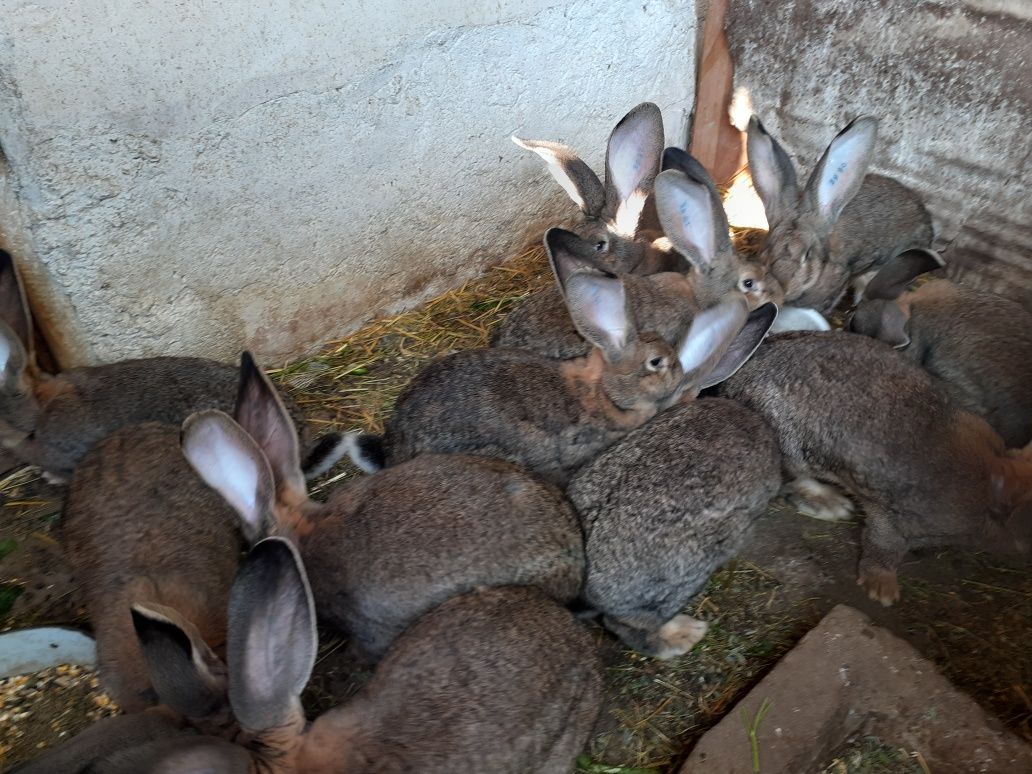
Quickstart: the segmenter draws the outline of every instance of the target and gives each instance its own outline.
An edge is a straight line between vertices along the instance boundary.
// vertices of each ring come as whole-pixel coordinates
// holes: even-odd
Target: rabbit
[[[931,246],[933,231],[930,217],[918,195],[892,178],[867,173],[877,136],[878,122],[874,117],[859,117],[846,126],[828,146],[802,192],[798,186],[795,169],[787,153],[766,130],[757,116],[751,117],[747,132],[747,149],[750,172],[771,227],[760,256],[783,289],[785,303],[827,314],[835,308],[852,280],[862,292],[863,278],[893,257],[910,248]]]
[[[322,620],[350,634],[358,654],[375,661],[414,619],[451,597],[484,586],[535,585],[564,605],[575,600],[582,587],[584,568],[583,541],[577,516],[560,492],[509,463],[481,457],[429,454],[332,490],[325,504],[309,501],[300,471],[294,429],[272,386],[257,369],[249,383],[249,412],[235,420],[217,411],[199,412],[183,423],[182,454],[207,484],[229,501],[248,531],[289,536],[296,541],[312,575],[313,588]]]
[[[103,687],[121,708],[132,713],[153,705],[154,698],[139,648],[131,634],[130,605],[141,603],[175,608],[212,648],[219,651],[225,640],[225,613],[227,597],[243,546],[259,537],[259,531],[240,521],[233,510],[196,475],[181,453],[179,426],[146,423],[124,427],[96,444],[81,461],[72,480],[58,530],[64,554],[85,595],[87,612],[96,637],[98,666]],[[238,416],[250,412],[247,383],[259,369],[246,351],[241,361],[239,398],[235,412]]]
[[[624,285],[618,278],[577,271],[565,282],[566,303],[579,330],[596,347],[588,357],[561,362],[517,349],[464,350],[436,360],[421,371],[400,394],[383,436],[353,435],[352,459],[368,470],[395,465],[427,452],[470,453],[507,459],[562,487],[577,467],[687,393],[692,394],[725,378],[755,350],[777,313],[772,303],[750,314],[740,294],[696,315],[688,332],[676,350],[653,332],[639,330],[629,312]],[[565,246],[570,233],[555,228],[545,237],[553,254]]]
[[[851,502],[818,478],[839,483],[857,499],[865,515],[858,580],[872,598],[888,606],[900,598],[896,568],[909,549],[927,545],[961,545],[1001,551],[1028,552],[1032,538],[1032,448],[1021,454],[1008,453],[1001,439],[984,420],[961,409],[936,387],[930,375],[885,343],[848,332],[803,332],[774,334],[741,370],[720,386],[719,393],[758,412],[772,427],[779,440],[784,471],[791,479],[785,493],[803,499],[804,512],[822,519],[848,518]]]
[[[594,248],[596,263],[609,273],[645,275],[685,269],[682,259],[671,252],[653,247],[652,241],[661,235],[651,199],[653,182],[660,169],[664,140],[664,130],[660,109],[654,103],[646,102],[637,106],[621,119],[611,133],[607,146],[605,184],[570,148],[553,142],[525,140],[514,135],[512,139],[520,147],[538,154],[546,163],[550,172],[582,212],[583,220],[572,230]]]
[[[711,398],[673,407],[614,444],[575,473],[566,491],[581,519],[585,532],[587,567],[583,603],[604,615],[603,623],[627,645],[644,654],[666,660],[689,651],[705,633],[708,625],[682,613],[690,600],[701,591],[711,574],[742,547],[754,522],[781,487],[780,453],[772,430],[757,414],[732,401]]]
[[[52,377],[38,369],[34,354],[32,321],[12,255],[0,249],[0,442],[18,462],[39,465],[50,482],[64,484],[70,479],[77,463],[94,444],[121,427],[147,422],[168,422],[179,424],[191,412],[206,408],[232,410],[238,371],[231,365],[194,357],[156,357],[71,369]],[[323,440],[313,447],[309,466],[312,477],[330,468],[344,452]],[[293,415],[301,419],[300,411],[290,402]]]
[[[781,303],[780,287],[768,277],[764,265],[740,256],[730,243],[727,220],[715,184],[700,163],[680,148],[665,149],[662,164],[664,170],[657,179],[655,197],[667,235],[653,244],[676,251],[686,259],[681,271],[666,271],[639,277],[632,274],[618,273],[626,288],[629,308],[643,330],[656,331],[665,342],[675,345],[695,314],[737,288],[744,294],[752,310],[769,301]],[[569,239],[569,250],[548,253],[558,285],[532,294],[508,314],[492,335],[492,347],[523,348],[552,358],[567,359],[588,355],[593,347],[578,331],[563,303],[563,284],[576,269],[594,270],[602,274],[614,273],[598,258],[590,241]]]
[[[982,290],[969,288],[944,279],[935,279],[908,293],[908,283],[923,273],[939,269],[943,264],[936,252],[911,249],[884,265],[867,286],[864,301],[858,305],[849,322],[850,331],[873,337],[890,344],[937,379],[939,384],[961,407],[984,418],[1003,439],[1007,447],[1020,448],[1032,441],[1032,313],[1016,302]]]
[[[159,711],[104,720],[54,751],[18,770],[18,774],[87,774],[181,774],[187,770],[223,774],[365,774],[408,771],[570,772],[587,739],[601,705],[601,671],[590,635],[571,615],[534,588],[508,587],[470,591],[430,611],[406,630],[357,697],[306,725],[299,696],[314,666],[317,647],[314,604],[303,564],[290,540],[271,536],[256,544],[242,565],[229,595],[227,664],[211,659],[197,639],[158,612],[139,605],[132,610],[136,633],[165,706]],[[190,717],[175,709],[186,699],[208,708],[205,716]]]

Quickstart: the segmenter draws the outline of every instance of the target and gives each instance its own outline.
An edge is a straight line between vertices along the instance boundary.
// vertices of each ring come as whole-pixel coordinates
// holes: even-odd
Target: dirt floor
[[[733,707],[734,703],[837,602],[849,603],[913,644],[953,681],[1019,734],[1032,741],[1032,570],[1027,564],[957,550],[931,551],[913,555],[901,570],[903,602],[887,609],[869,601],[854,582],[860,526],[813,521],[777,501],[757,525],[747,550],[715,575],[689,612],[712,623],[709,634],[690,654],[670,662],[656,662],[627,651],[601,629],[593,629],[607,664],[607,702],[579,770],[596,773],[674,772],[696,739]],[[539,287],[548,280],[541,255],[533,253],[495,271],[484,281],[447,295],[414,312],[375,323],[313,358],[273,372],[309,413],[316,427],[376,428],[405,380],[430,357],[454,348],[483,345],[489,329],[529,285]],[[61,491],[44,483],[33,470],[23,470],[0,482],[0,630],[43,624],[85,626],[77,592],[51,533],[58,517]],[[0,680],[0,772],[74,733],[100,715],[113,711],[90,673],[71,670]],[[354,694],[370,674],[350,660],[344,638],[323,631],[319,658],[304,700],[311,717]],[[876,740],[860,738],[827,763],[828,773],[920,771],[906,752],[887,749]],[[316,489],[316,496],[356,473],[342,467]]]

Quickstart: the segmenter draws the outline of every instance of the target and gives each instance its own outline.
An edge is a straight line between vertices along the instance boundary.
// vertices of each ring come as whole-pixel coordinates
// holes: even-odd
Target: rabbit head
[[[787,153],[766,130],[758,117],[752,116],[748,127],[747,146],[749,165],[754,185],[763,203],[769,226],[769,232],[761,256],[783,289],[786,302],[826,311],[837,302],[850,277],[848,265],[835,259],[832,232],[843,210],[860,190],[868,170],[877,137],[878,121],[871,117],[859,117],[843,129],[828,146],[803,189],[798,186],[795,168]]]
[[[39,373],[34,357],[33,326],[22,284],[12,256],[0,248],[0,443],[9,448],[16,446],[35,430],[39,409],[39,405],[34,392]]]
[[[605,184],[572,149],[556,143],[512,138],[516,144],[539,155],[546,163],[550,172],[582,212],[583,220],[572,230],[592,246],[597,262],[609,272],[649,274],[675,267],[670,263],[680,264],[674,256],[650,243],[660,235],[649,228],[648,220],[654,220],[654,206],[651,202],[653,182],[660,169],[660,159],[664,142],[662,116],[656,104],[646,102],[631,110],[613,129],[607,144]]]
[[[677,148],[666,148],[663,157],[663,171],[655,181],[655,198],[660,221],[667,238],[692,267],[690,278],[701,306],[711,305],[724,295],[737,290],[743,293],[752,310],[767,302],[782,303],[784,295],[780,285],[760,259],[746,259],[738,254],[731,241],[728,221],[718,192],[712,179],[699,162],[686,152]]]
[[[943,264],[941,257],[933,251],[919,248],[906,251],[884,265],[866,287],[863,300],[853,312],[848,325],[850,331],[884,341],[897,349],[906,347],[910,342],[908,328],[911,308],[903,296],[912,281],[921,275],[941,268]]]

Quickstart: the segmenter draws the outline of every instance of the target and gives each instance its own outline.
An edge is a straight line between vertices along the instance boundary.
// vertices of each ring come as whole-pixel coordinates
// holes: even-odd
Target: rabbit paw
[[[832,486],[810,478],[800,478],[790,483],[786,489],[786,495],[795,508],[804,515],[821,520],[835,522],[852,520],[854,507],[852,501]]]
[[[672,618],[659,629],[658,636],[661,646],[656,655],[657,659],[670,659],[688,652],[698,642],[702,639],[708,630],[707,622],[697,620],[687,615],[681,614]]]
[[[887,607],[900,600],[900,592],[897,575],[894,570],[878,569],[872,569],[860,573],[857,583],[867,591],[869,597]]]

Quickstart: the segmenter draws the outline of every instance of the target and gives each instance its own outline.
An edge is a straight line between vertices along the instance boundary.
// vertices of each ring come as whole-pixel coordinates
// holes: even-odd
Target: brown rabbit
[[[812,516],[834,519],[849,513],[848,501],[816,478],[839,482],[857,499],[866,516],[858,580],[872,597],[888,605],[900,598],[896,570],[907,550],[924,545],[956,545],[1028,552],[1032,538],[1032,449],[1021,455],[1008,454],[999,436],[981,419],[959,408],[937,388],[928,374],[884,343],[846,332],[794,332],[771,336],[753,359],[720,387],[720,393],[755,410],[769,422],[778,437],[786,473],[795,479],[788,490],[808,500]]]
[[[39,465],[53,483],[68,482],[77,463],[95,443],[122,427],[149,422],[181,423],[190,412],[210,408],[232,411],[237,381],[237,369],[230,365],[200,358],[182,357],[156,357],[71,369],[53,377],[39,370],[33,352],[32,321],[14,262],[8,253],[0,249],[0,441],[18,462]],[[315,475],[331,467],[341,455],[325,440],[314,448],[309,466]],[[300,411],[291,403],[292,413],[300,420]]]
[[[117,774],[205,772],[216,774],[368,774],[388,772],[570,772],[587,739],[601,704],[601,672],[590,635],[566,612],[536,589],[512,587],[474,591],[451,600],[426,614],[403,634],[361,693],[352,701],[318,718],[308,733],[299,697],[313,667],[317,648],[314,607],[302,564],[290,541],[274,537],[258,542],[243,564],[230,593],[227,665],[209,659],[194,637],[152,610],[134,608],[135,629],[160,696],[174,705],[187,696],[212,708],[204,718],[177,722],[171,709],[105,720],[17,772],[21,774]]]
[[[309,568],[321,618],[349,633],[365,654],[377,659],[413,620],[451,597],[485,586],[534,585],[564,604],[573,601],[580,592],[584,571],[583,542],[577,518],[561,493],[508,462],[461,455],[423,455],[401,465],[333,490],[325,505],[309,501],[299,469],[294,430],[268,380],[256,369],[248,383],[249,411],[236,422],[220,412],[201,412],[184,423],[183,452],[203,479],[226,498],[250,530],[294,536]]]
[[[798,186],[795,169],[790,158],[755,115],[748,126],[747,150],[753,182],[763,203],[770,229],[760,256],[783,289],[785,303],[828,313],[837,305],[851,280],[863,283],[862,277],[903,251],[915,247],[930,247],[933,235],[931,220],[917,194],[891,178],[867,173],[877,136],[878,121],[871,117],[859,117],[844,128],[828,146],[802,191]]]
[[[911,292],[905,292],[911,281],[923,273],[940,269],[943,261],[932,251],[911,249],[886,264],[866,287],[865,300],[857,307],[849,323],[850,330],[882,340],[928,371],[960,406],[984,418],[999,433],[1008,447],[1017,448],[1032,442],[1032,313],[1016,302],[985,291],[968,288],[943,279],[934,280]]]
[[[463,351],[441,358],[422,370],[401,394],[381,440],[373,436],[357,436],[352,458],[369,469],[400,463],[426,452],[471,453],[508,459],[562,486],[574,469],[687,393],[694,393],[727,377],[758,345],[777,312],[772,304],[755,311],[762,325],[746,325],[748,310],[740,295],[696,315],[685,338],[675,350],[653,332],[639,330],[629,312],[622,281],[590,272],[575,272],[565,283],[566,302],[579,331],[597,348],[587,357],[561,362],[523,351],[499,349]],[[545,237],[553,254],[564,247],[570,233],[555,228]]]
[[[72,481],[60,524],[61,545],[75,576],[86,596],[86,606],[96,639],[99,671],[104,688],[125,711],[138,711],[156,701],[133,633],[129,607],[138,603],[172,609],[183,628],[195,628],[205,643],[218,652],[225,642],[227,596],[245,541],[260,537],[260,530],[242,524],[220,496],[203,484],[181,453],[179,426],[148,423],[125,427],[101,441],[83,458]],[[248,353],[243,353],[241,369],[241,386],[257,368]],[[249,393],[241,389],[236,415],[248,412]]]
[[[681,612],[719,566],[736,554],[748,536],[752,524],[781,486],[780,454],[773,432],[759,416],[735,402],[713,398],[673,407],[613,445],[577,471],[566,491],[582,521],[586,539],[587,573],[583,598],[587,605],[603,614],[606,627],[639,652],[660,658],[671,658],[687,652],[704,634],[708,625]]]

